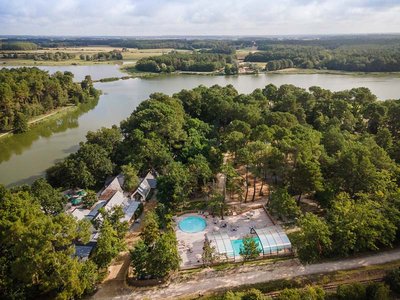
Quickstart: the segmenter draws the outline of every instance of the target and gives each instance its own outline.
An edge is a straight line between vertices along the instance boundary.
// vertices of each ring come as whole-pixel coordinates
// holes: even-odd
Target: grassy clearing
[[[242,59],[243,61],[245,57],[251,52],[257,52],[257,49],[255,48],[244,48],[236,50],[236,55],[237,59],[241,61]]]

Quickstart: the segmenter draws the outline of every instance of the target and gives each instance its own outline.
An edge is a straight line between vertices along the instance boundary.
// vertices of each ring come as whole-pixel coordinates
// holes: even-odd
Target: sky
[[[318,34],[380,33],[400,33],[400,0],[274,0],[114,0],[0,0],[0,35],[64,35],[87,36],[151,36],[174,35],[274,35]]]

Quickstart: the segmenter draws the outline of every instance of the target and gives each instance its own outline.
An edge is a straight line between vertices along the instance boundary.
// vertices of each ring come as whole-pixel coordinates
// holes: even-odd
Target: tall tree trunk
[[[255,175],[254,178],[253,182],[254,186],[253,189],[252,202],[256,201],[255,200],[256,190],[256,181],[257,177]]]
[[[300,206],[300,204],[302,193],[300,193],[298,198],[297,201],[297,205]]]
[[[259,192],[259,196],[263,196],[263,189],[264,183],[264,179],[262,179],[261,182],[261,186]]]
[[[248,192],[249,187],[248,176],[248,167],[246,164],[246,180],[245,178],[246,186],[246,192],[244,201],[245,203],[247,202]]]

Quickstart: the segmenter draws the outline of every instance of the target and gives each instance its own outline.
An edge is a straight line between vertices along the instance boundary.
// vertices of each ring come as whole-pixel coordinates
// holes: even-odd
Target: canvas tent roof
[[[127,199],[121,191],[117,191],[113,196],[107,203],[104,207],[106,211],[108,211],[112,209],[112,208],[116,206],[123,205],[124,203]]]
[[[95,205],[93,209],[91,210],[87,216],[90,219],[92,219],[98,215],[98,213],[99,209],[103,207],[107,202],[108,201],[101,200],[103,201],[98,201]]]
[[[99,199],[102,200],[108,200],[112,198],[117,191],[123,192],[124,176],[121,174],[119,174],[106,183],[106,187],[104,189],[100,194]]]
[[[123,221],[127,221],[129,222],[132,218],[136,210],[138,209],[140,202],[132,200],[130,200],[124,207],[124,216],[121,220],[123,223]]]
[[[151,190],[151,189],[155,189],[157,184],[157,181],[155,177],[151,171],[149,171],[140,183],[138,188],[132,193],[131,197],[133,197],[137,194],[138,194],[144,199],[146,199],[149,194]]]
[[[90,210],[86,209],[79,208],[75,208],[72,212],[71,215],[75,217],[78,221],[83,219],[87,217],[86,216],[90,213]]]
[[[149,185],[152,189],[155,189],[156,187],[157,181],[155,177],[152,172],[148,172],[144,179]]]

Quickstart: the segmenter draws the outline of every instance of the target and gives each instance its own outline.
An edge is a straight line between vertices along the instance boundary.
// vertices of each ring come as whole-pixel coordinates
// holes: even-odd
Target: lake
[[[227,76],[179,75],[168,75],[151,78],[139,78],[102,83],[96,83],[95,87],[104,91],[97,104],[88,104],[71,113],[66,114],[59,118],[38,125],[28,132],[23,134],[0,139],[0,183],[8,186],[16,184],[29,183],[43,175],[44,171],[55,163],[78,149],[80,141],[84,141],[87,131],[96,130],[103,126],[108,127],[114,124],[119,124],[121,120],[126,119],[139,103],[147,98],[151,93],[158,92],[172,94],[183,89],[190,89],[200,85],[211,86],[217,84],[225,86],[231,84],[241,93],[248,93],[257,88],[261,88],[270,83],[277,85],[290,84],[305,88],[312,86],[318,86],[335,91],[349,89],[363,86],[367,87],[382,100],[400,98],[400,77],[392,76],[346,75],[318,74],[282,74],[270,74]],[[75,74],[75,80],[82,80],[85,75],[91,75],[94,80],[109,77],[120,77],[127,74],[120,72],[118,65],[98,65],[85,66],[42,66],[38,67],[52,73],[58,71],[70,71]]]

